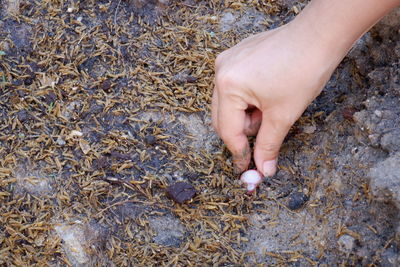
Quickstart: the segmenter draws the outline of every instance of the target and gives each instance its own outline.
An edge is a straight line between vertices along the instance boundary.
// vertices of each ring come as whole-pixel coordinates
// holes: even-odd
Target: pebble
[[[295,192],[290,195],[288,206],[288,208],[291,210],[296,210],[302,207],[308,200],[308,196],[301,192]]]
[[[32,77],[27,77],[29,78],[24,79],[24,85],[29,86],[34,82],[32,81],[34,81]]]
[[[101,87],[103,91],[107,93],[111,93],[112,91],[112,84],[110,80],[104,80],[106,81],[102,82]]]
[[[20,122],[24,122],[28,120],[30,117],[29,113],[25,110],[22,110],[18,112],[17,115],[18,119]]]
[[[66,142],[63,138],[59,137],[58,137],[56,141],[57,144],[61,146],[62,146],[66,145]]]
[[[317,127],[314,125],[307,125],[309,126],[304,126],[303,129],[303,133],[310,134],[314,133],[316,131]]]
[[[176,183],[171,185],[167,188],[167,192],[168,196],[172,198],[175,202],[177,202],[181,204],[189,200],[196,194],[196,190],[195,189],[191,184],[184,182],[178,182]]]
[[[108,158],[103,156],[97,159],[93,160],[92,165],[92,167],[96,170],[102,169],[106,169],[111,167],[111,165],[110,161],[107,159]]]
[[[155,136],[150,134],[149,134],[145,136],[145,142],[150,145],[151,145],[155,144],[157,140]]]
[[[338,239],[339,249],[343,252],[348,252],[352,251],[355,246],[355,238],[349,235],[343,235]]]

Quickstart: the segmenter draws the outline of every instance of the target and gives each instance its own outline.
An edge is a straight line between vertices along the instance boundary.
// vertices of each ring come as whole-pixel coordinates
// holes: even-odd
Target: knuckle
[[[225,92],[227,91],[234,86],[235,82],[235,77],[228,72],[221,73],[221,72],[217,74],[215,78],[216,85],[218,86],[218,90],[221,92]]]

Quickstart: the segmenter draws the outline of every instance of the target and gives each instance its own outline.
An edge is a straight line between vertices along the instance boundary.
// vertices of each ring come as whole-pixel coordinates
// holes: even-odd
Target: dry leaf
[[[82,151],[85,155],[91,150],[91,148],[89,144],[86,140],[82,139],[79,140],[79,145]]]

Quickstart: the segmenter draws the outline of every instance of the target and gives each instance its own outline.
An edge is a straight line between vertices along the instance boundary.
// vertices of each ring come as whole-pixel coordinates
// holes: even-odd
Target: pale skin
[[[233,47],[220,54],[216,60],[215,86],[212,103],[212,116],[213,126],[232,154],[235,168],[240,173],[247,169],[251,159],[251,152],[246,135],[257,135],[253,157],[257,168],[266,177],[272,176],[276,173],[279,149],[290,128],[301,115],[309,104],[318,96],[335,69],[356,41],[388,12],[400,5],[400,0],[312,0],[293,21],[276,29],[258,34],[245,39]]]

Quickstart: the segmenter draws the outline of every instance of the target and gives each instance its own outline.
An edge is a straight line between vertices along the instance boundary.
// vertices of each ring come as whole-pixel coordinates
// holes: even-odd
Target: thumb
[[[283,118],[279,118],[269,117],[263,114],[263,119],[259,131],[257,135],[254,154],[254,159],[258,170],[262,172],[265,177],[271,177],[276,173],[279,150],[283,141],[291,126],[291,124],[287,124]]]

